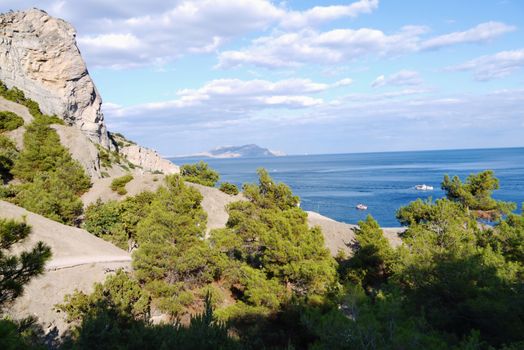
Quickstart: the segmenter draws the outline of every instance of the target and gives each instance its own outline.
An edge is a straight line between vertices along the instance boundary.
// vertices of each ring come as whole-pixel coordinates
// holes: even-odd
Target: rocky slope
[[[64,119],[68,125],[75,126],[92,142],[112,151],[117,149],[107,132],[101,108],[102,100],[89,74],[76,43],[76,32],[70,24],[62,20],[49,16],[46,12],[35,9],[0,14],[0,78],[9,88],[16,87],[23,91],[26,97],[38,102],[43,113],[58,116]],[[124,153],[130,156],[130,161],[145,171],[169,173],[179,173],[178,167],[168,161],[163,159],[155,152],[139,145]],[[89,164],[88,170],[92,176],[99,177],[101,172]],[[87,164],[89,160],[85,160],[82,164]],[[61,139],[67,135],[61,134]]]

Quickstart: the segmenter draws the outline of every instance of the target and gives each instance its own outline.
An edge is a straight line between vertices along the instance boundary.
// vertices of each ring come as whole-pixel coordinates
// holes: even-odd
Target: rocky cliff
[[[102,100],[89,74],[85,63],[76,44],[76,32],[70,24],[62,20],[49,16],[46,12],[36,9],[0,14],[0,78],[9,88],[16,87],[22,90],[26,97],[38,102],[43,113],[58,116],[65,120],[67,124],[77,128],[94,143],[112,151],[117,151],[106,129],[101,108]],[[133,163],[146,171],[160,171],[164,173],[175,173],[179,171],[175,165],[163,159],[154,151],[137,145],[123,153]],[[87,170],[96,177],[101,173],[90,165]],[[90,158],[81,163],[90,163]],[[93,163],[98,163],[97,158]]]
[[[68,124],[77,126],[92,140],[107,148],[111,146],[100,109],[101,99],[89,75],[85,64],[76,45],[74,28],[65,21],[51,17],[44,12],[36,9],[32,9],[24,12],[12,12],[0,15],[0,79],[9,87],[15,86],[24,91],[26,96],[38,102],[43,113],[58,116],[64,119]]]

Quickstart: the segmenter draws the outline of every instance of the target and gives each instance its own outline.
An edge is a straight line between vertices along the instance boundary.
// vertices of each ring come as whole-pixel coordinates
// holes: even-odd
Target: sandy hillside
[[[197,184],[186,182],[186,184],[197,189],[202,194],[203,198],[201,205],[208,215],[207,222],[207,231],[208,233],[213,229],[225,227],[229,216],[227,212],[226,207],[229,203],[245,199],[242,194],[234,196],[225,193],[216,188],[213,188]]]
[[[31,248],[37,241],[42,241],[51,247],[53,254],[51,261],[46,265],[46,272],[41,276],[31,281],[25,289],[24,295],[18,298],[9,312],[16,318],[32,315],[37,316],[46,330],[50,330],[56,326],[58,330],[62,331],[67,328],[62,315],[53,310],[54,305],[62,302],[65,295],[70,293],[77,289],[86,292],[91,292],[94,283],[104,281],[107,273],[119,268],[129,269],[131,258],[128,253],[90,234],[84,230],[63,225],[6,202],[0,200],[0,218],[22,219],[25,215],[25,221],[33,227],[32,234],[21,246],[16,247],[15,251]]]
[[[134,171],[133,176],[133,180],[126,184],[127,194],[122,196],[111,190],[110,186],[112,181],[119,176],[115,176],[107,178],[97,179],[92,179],[93,184],[89,191],[84,194],[81,198],[85,206],[95,202],[99,199],[103,202],[111,200],[120,200],[129,196],[133,196],[145,191],[156,191],[163,183],[164,175],[159,175],[147,173],[142,174]]]
[[[320,226],[324,235],[326,247],[330,250],[331,254],[334,256],[341,250],[348,255],[352,255],[352,251],[349,246],[354,240],[355,236],[353,229],[358,226],[335,221],[316,212],[308,211],[308,223],[311,227],[316,226]],[[384,235],[389,241],[391,245],[395,247],[401,244],[401,241],[398,235],[398,233],[403,231],[403,228],[383,228]]]

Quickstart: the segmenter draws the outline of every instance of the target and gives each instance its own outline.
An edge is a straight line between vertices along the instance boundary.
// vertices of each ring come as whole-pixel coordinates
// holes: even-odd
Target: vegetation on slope
[[[450,191],[448,197],[434,201],[415,201],[397,212],[398,220],[407,226],[402,246],[395,249],[388,244],[375,220],[371,216],[358,225],[353,257],[333,261],[325,249],[320,231],[306,227],[304,214],[297,206],[298,200],[285,185],[275,183],[263,169],[258,184],[244,185],[244,192],[248,201],[232,203],[229,208],[230,217],[226,229],[214,230],[208,240],[203,240],[204,224],[199,195],[184,187],[177,176],[172,177],[168,186],[157,194],[150,194],[147,215],[138,219],[135,233],[138,246],[135,256],[138,282],[152,298],[151,306],[179,316],[201,304],[204,290],[211,291],[216,309],[215,319],[225,321],[230,333],[236,335],[231,347],[254,348],[273,348],[358,349],[418,348],[439,349],[494,348],[517,349],[524,345],[524,267],[524,218],[521,213],[493,217],[492,226],[478,225],[478,209],[464,199],[482,197],[474,187],[464,187],[460,197]],[[466,183],[489,182],[483,188],[493,188],[493,174],[484,172],[469,177]]]
[[[31,234],[31,227],[24,223],[13,220],[0,219],[0,312],[4,310],[8,305],[12,301],[22,294],[25,285],[33,278],[43,273],[45,262],[51,258],[51,249],[42,242],[38,242],[31,250],[21,252],[17,255],[10,253],[10,251],[14,245],[23,241]],[[4,317],[0,319],[0,348],[5,349],[20,349],[31,348],[34,334],[32,331],[34,322],[31,318],[23,320],[15,321]]]
[[[124,195],[127,194],[127,190],[125,188],[126,184],[133,180],[133,175],[131,174],[127,174],[120,177],[114,179],[111,183],[110,187],[112,191],[116,192],[120,195]]]
[[[18,128],[24,124],[24,122],[23,118],[12,112],[8,111],[0,111],[0,133],[1,133],[14,130]]]
[[[43,115],[40,111],[38,105],[34,101],[25,99],[23,93],[15,88],[8,90],[3,89],[0,83],[0,91],[11,100],[27,105],[34,117],[33,122],[27,126],[24,136],[24,149],[18,153],[14,147],[4,140],[0,138],[0,149],[1,171],[4,182],[14,177],[22,182],[2,189],[0,195],[6,199],[33,212],[63,223],[73,224],[82,213],[82,205],[79,196],[91,187],[90,179],[81,166],[60,143],[60,139],[55,130],[51,128],[50,124],[57,122],[59,118]]]
[[[239,191],[238,187],[234,184],[228,182],[224,182],[220,184],[219,190],[227,194],[232,195],[236,195],[240,192]]]
[[[180,167],[180,173],[184,180],[206,186],[213,187],[215,186],[219,179],[219,175],[216,171],[209,167],[208,163],[201,161],[195,164],[185,164]]]
[[[13,175],[11,172],[14,165],[19,155],[18,149],[17,149],[15,144],[10,139],[3,135],[0,135],[0,178],[2,181],[2,185],[13,179]],[[1,194],[1,188],[0,191]]]

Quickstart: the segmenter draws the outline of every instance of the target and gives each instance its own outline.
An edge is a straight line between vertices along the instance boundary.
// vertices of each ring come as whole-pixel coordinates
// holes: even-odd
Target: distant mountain
[[[264,157],[281,156],[286,155],[281,152],[276,151],[272,151],[254,144],[247,144],[249,145],[235,146],[227,146],[219,147],[204,153],[198,154],[198,156],[203,156],[213,158],[247,158]]]

